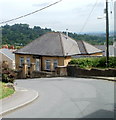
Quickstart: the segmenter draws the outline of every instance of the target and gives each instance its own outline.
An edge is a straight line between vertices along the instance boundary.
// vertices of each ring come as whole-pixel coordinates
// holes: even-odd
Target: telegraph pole
[[[106,66],[109,67],[109,22],[108,9],[108,0],[106,0]]]

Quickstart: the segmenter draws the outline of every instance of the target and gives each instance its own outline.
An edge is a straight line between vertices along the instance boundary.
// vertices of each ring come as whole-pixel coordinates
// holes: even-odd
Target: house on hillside
[[[10,49],[2,48],[4,49],[0,49],[0,59],[1,57],[0,61],[0,65],[2,65],[3,62],[7,62],[9,67],[9,68],[14,69],[15,69],[15,56],[12,51],[8,50]]]
[[[34,71],[55,71],[55,68],[59,66],[59,67],[63,66],[67,66],[70,61],[72,56],[77,55],[83,54],[82,53],[83,49],[81,47],[81,42],[78,46],[78,42],[77,42],[71,38],[64,34],[59,32],[49,32],[51,33],[47,33],[33,41],[24,47],[16,51],[15,54],[16,69],[19,71],[22,71],[23,77],[24,78],[29,74],[30,74]],[[91,53],[90,55],[94,54],[98,54],[101,50],[95,49],[92,50],[96,50],[95,52],[90,49],[88,49],[89,53]],[[85,42],[86,46],[91,47],[86,43]],[[98,52],[96,51],[98,50]]]
[[[114,42],[113,45],[109,45],[109,56],[112,57],[116,56],[116,42]],[[103,56],[106,56],[106,45],[95,45],[95,47],[103,51]]]

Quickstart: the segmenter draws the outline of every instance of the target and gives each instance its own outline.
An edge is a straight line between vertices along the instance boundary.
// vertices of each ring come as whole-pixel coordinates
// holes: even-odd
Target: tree
[[[12,25],[6,25],[2,26],[2,44],[18,45],[20,45],[22,42],[24,46],[25,45],[32,41],[33,40],[39,37],[48,32],[49,32],[53,31],[49,28],[44,28],[46,29],[39,27],[41,26],[35,26],[32,28],[30,28],[28,24],[16,24]],[[105,36],[104,35],[100,36],[94,35],[80,34],[68,32],[70,33],[68,35],[72,38],[76,40],[82,40],[86,41],[91,44],[95,45],[96,43],[97,45],[100,44],[98,45],[104,44],[105,40]],[[114,43],[113,42],[113,37],[110,37],[110,44]],[[62,32],[65,34],[66,34],[66,32]]]

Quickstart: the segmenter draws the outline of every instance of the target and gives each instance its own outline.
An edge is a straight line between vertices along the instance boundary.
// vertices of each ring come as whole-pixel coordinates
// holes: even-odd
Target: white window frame
[[[56,59],[54,60],[53,61],[53,65],[54,71],[58,65],[58,60]]]
[[[51,70],[51,60],[45,60],[45,70]],[[49,65],[49,69],[48,67]]]
[[[20,57],[20,66],[22,67],[24,63],[24,57]]]

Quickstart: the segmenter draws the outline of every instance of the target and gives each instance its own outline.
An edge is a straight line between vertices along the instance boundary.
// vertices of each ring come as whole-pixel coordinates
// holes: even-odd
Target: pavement
[[[37,99],[39,95],[37,91],[29,89],[22,88],[18,87],[16,87],[16,92],[12,95],[11,96],[6,98],[2,100],[0,100],[0,104],[1,102],[0,107],[1,108],[2,108],[0,111],[0,117],[5,114],[19,108],[24,106],[32,102],[36,99]],[[82,77],[88,78],[99,79],[112,81],[116,81],[116,76],[115,78],[113,77],[103,77],[89,76],[90,77],[86,76],[84,76]]]
[[[96,80],[96,78],[99,79],[111,81],[116,81],[116,77],[95,77]]]
[[[22,107],[32,102],[36,99],[39,97],[37,96],[39,96],[37,91],[31,89],[27,89],[19,87],[15,87],[16,90],[14,94],[8,97],[1,100],[0,101],[1,105],[0,103],[0,108],[3,108],[1,109],[0,110],[0,117],[5,114],[12,111],[17,109],[18,108]]]
[[[89,78],[98,79],[105,80],[112,81],[116,82],[116,77],[108,77],[96,76],[78,76],[81,78]]]

